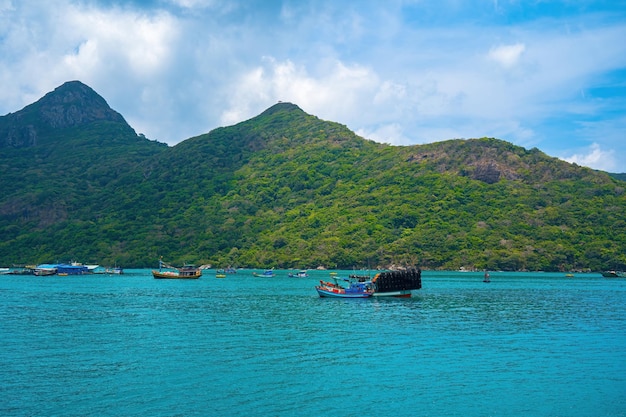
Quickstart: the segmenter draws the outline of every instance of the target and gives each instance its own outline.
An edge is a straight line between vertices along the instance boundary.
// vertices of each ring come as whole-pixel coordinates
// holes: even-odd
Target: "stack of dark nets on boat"
[[[375,286],[375,291],[380,292],[391,292],[396,291],[421,289],[422,286],[421,281],[421,269],[415,268],[409,268],[409,269],[398,271],[392,271],[382,272],[376,275],[372,281]]]

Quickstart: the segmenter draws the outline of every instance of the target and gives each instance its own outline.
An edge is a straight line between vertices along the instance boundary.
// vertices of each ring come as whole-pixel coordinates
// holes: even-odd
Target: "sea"
[[[126,270],[124,275],[53,276],[50,277],[0,275],[0,416],[291,416],[626,416],[626,279],[605,279],[599,274],[525,273],[491,272],[491,283],[483,282],[483,273],[422,271],[422,289],[413,292],[413,298],[320,299],[313,286],[329,277],[329,271],[309,271],[309,278],[290,278],[287,271],[276,271],[276,278],[254,278],[251,270],[241,270],[217,280],[214,270],[206,270],[199,280],[155,280],[148,270]],[[338,271],[341,276],[355,271]]]

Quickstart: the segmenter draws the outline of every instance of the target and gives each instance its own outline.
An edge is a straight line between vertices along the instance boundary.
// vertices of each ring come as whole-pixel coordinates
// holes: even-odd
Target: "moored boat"
[[[185,265],[182,267],[176,267],[169,265],[165,263],[161,260],[159,260],[159,270],[152,270],[152,274],[155,279],[198,279],[202,274],[202,270],[194,265]]]
[[[1,267],[0,270],[0,275],[9,274],[11,271],[11,269],[7,267]]]
[[[268,269],[261,273],[253,272],[253,276],[258,277],[273,277],[275,276],[274,271],[273,269]]]
[[[57,273],[57,270],[58,264],[40,264],[35,267],[33,271],[34,275],[39,276],[48,276],[53,275]]]
[[[216,270],[216,278],[226,278],[226,271],[223,269],[220,269]]]
[[[320,297],[335,298],[368,298],[375,294],[370,282],[360,282],[354,279],[344,279],[344,281],[348,282],[348,286],[344,286],[339,283],[338,278],[333,277],[331,282],[320,280],[320,285],[315,287]]]
[[[296,273],[292,273],[292,272],[289,273],[289,277],[293,277],[304,278],[308,277],[308,274],[306,270],[301,270]]]
[[[621,271],[618,271],[612,270],[610,271],[606,271],[602,272],[602,276],[606,278],[626,278],[626,273]]]

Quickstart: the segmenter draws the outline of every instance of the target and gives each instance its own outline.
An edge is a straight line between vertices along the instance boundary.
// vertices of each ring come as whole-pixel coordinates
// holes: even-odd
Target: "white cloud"
[[[520,59],[526,48],[526,46],[522,43],[518,43],[511,45],[504,45],[492,48],[489,50],[488,57],[502,66],[506,68],[510,68],[516,65]]]
[[[65,54],[63,61],[66,66],[67,71],[85,78],[103,71],[108,72],[99,76],[107,76],[112,71],[124,71],[134,78],[148,77],[163,71],[172,60],[173,47],[178,35],[175,21],[170,15],[163,13],[148,15],[116,9],[103,11],[86,8],[69,9],[62,23],[71,29],[68,38],[64,40],[69,44],[80,40],[80,44],[75,50]]]
[[[393,145],[408,145],[414,143],[414,139],[407,138],[403,131],[403,127],[398,123],[390,123],[392,124],[380,125],[374,130],[370,131],[365,129],[359,129],[354,133],[364,138],[373,140],[377,142],[390,144]]]
[[[534,146],[544,150],[576,149],[593,142],[620,155],[626,153],[622,121],[607,122],[624,113],[623,89],[613,96],[594,96],[594,89],[615,87],[615,81],[605,78],[626,65],[626,25],[599,15],[533,19],[511,24],[508,3],[419,2],[347,2],[317,1],[249,2],[230,0],[168,0],[122,3],[99,0],[17,1],[0,0],[0,113],[18,110],[69,79],[79,79],[92,87],[138,131],[169,144],[255,116],[279,100],[293,102],[312,115],[344,124],[368,138],[396,144],[406,144],[462,137],[495,136],[525,147]],[[490,17],[476,25],[476,17],[458,16],[474,8]],[[430,17],[446,17],[444,26]],[[595,121],[585,130],[583,121]]]
[[[614,150],[603,150],[598,143],[593,143],[591,146],[579,153],[564,157],[563,159],[568,162],[609,172],[616,172],[619,170],[623,171],[624,167],[618,167],[618,166]]]
[[[310,73],[306,67],[297,65],[289,60],[279,61],[271,57],[265,57],[263,65],[254,68],[241,75],[235,82],[228,107],[222,114],[220,119],[223,124],[231,124],[256,115],[260,111],[277,101],[285,101],[295,103],[309,113],[335,121],[347,121],[354,120],[356,112],[362,111],[367,100],[371,101],[378,83],[377,75],[368,68],[356,65],[347,65],[338,61],[328,63],[320,75],[316,76]]]

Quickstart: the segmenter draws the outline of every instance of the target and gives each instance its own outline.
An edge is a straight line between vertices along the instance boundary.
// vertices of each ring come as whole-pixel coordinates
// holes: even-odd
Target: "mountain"
[[[14,263],[37,261],[41,258],[56,259],[65,254],[57,252],[55,228],[74,227],[87,219],[91,211],[115,197],[115,190],[107,186],[120,175],[129,171],[146,159],[166,150],[167,146],[137,135],[120,114],[112,110],[104,99],[87,86],[76,81],[64,84],[34,103],[17,112],[0,117],[0,184],[2,191],[0,198],[0,225],[2,254],[0,262]]]
[[[171,148],[139,136],[87,86],[75,82],[66,84],[20,112],[0,118],[0,131],[10,125],[15,133],[33,125],[37,140],[32,142],[0,138],[6,144],[0,157],[1,172],[0,186],[10,191],[0,197],[0,264],[78,259],[87,262],[141,267],[153,265],[160,256],[172,263],[192,262],[253,267],[344,267],[416,265],[426,268],[465,268],[519,270],[594,270],[626,268],[626,183],[611,176],[553,158],[536,149],[528,150],[494,138],[454,140],[416,146],[391,146],[363,139],[344,126],[305,113],[294,103],[278,103],[252,119],[188,139]]]

